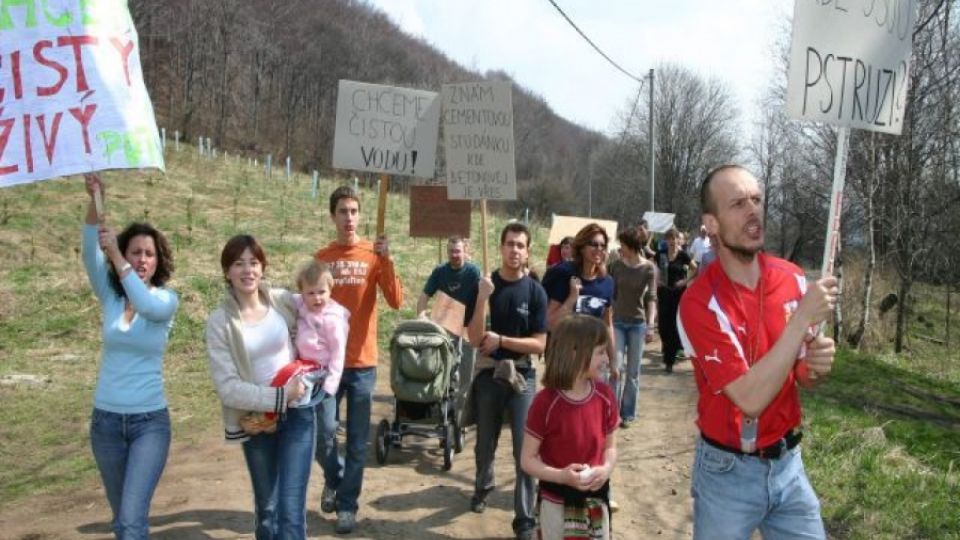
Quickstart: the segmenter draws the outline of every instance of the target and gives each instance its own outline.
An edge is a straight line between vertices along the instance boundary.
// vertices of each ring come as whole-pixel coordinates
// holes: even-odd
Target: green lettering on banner
[[[147,127],[138,127],[126,133],[110,130],[99,131],[96,137],[104,143],[104,156],[110,164],[113,164],[114,154],[121,150],[128,166],[136,167],[145,161],[155,160],[158,155],[157,150],[153,144],[152,129]]]
[[[9,11],[11,7],[26,7],[26,28],[32,28],[36,26],[35,0],[0,0],[0,30],[10,30],[14,29],[14,25],[13,20]]]
[[[47,22],[54,27],[66,27],[73,21],[72,13],[65,9],[59,16],[55,17],[52,15],[48,8],[48,4],[49,0],[42,0],[42,11]]]

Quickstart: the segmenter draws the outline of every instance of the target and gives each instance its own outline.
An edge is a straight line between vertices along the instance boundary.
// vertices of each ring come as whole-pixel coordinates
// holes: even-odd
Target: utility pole
[[[649,150],[648,148],[649,156],[650,196],[650,212],[655,211],[655,156],[654,149],[655,131],[654,108],[654,70],[652,67],[649,71]]]

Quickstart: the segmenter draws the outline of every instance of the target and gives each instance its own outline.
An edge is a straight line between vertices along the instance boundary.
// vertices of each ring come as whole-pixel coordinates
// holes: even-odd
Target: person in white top
[[[690,250],[690,254],[695,262],[700,266],[704,254],[711,250],[711,243],[705,227],[701,225],[698,236],[692,243]]]

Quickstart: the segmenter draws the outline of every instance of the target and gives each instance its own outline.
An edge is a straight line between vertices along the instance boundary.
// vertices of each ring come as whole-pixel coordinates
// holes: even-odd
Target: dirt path
[[[423,540],[511,538],[513,476],[509,429],[503,429],[496,462],[498,489],[490,496],[488,510],[481,515],[468,511],[473,478],[473,432],[468,432],[465,451],[455,457],[451,472],[441,471],[442,455],[436,440],[404,442],[404,449],[391,451],[387,465],[377,466],[371,452],[360,503],[358,528],[351,538],[398,538]],[[678,365],[673,375],[664,374],[657,352],[651,350],[645,357],[641,383],[640,418],[628,429],[618,431],[619,461],[613,484],[621,510],[613,517],[617,539],[690,538],[692,530],[689,484],[693,445],[696,392],[688,361]],[[200,445],[175,444],[154,500],[151,516],[152,538],[171,540],[252,538],[252,494],[240,449],[226,446],[212,435]],[[112,538],[108,527],[109,509],[98,481],[66,495],[33,498],[0,510],[0,538],[14,540],[81,539],[98,540]],[[308,530],[312,538],[333,537],[333,516],[318,512],[322,476],[318,467],[313,469],[308,508]],[[387,378],[380,375],[372,425],[391,412]]]

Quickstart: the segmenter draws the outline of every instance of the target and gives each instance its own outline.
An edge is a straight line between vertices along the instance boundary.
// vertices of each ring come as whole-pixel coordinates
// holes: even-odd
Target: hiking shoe
[[[322,512],[327,513],[333,513],[336,509],[336,490],[324,485],[321,497],[321,502],[320,507]]]
[[[471,510],[475,513],[484,513],[486,506],[485,498],[481,496],[474,494],[471,499]]]
[[[335,528],[336,534],[347,534],[352,532],[356,525],[356,516],[355,512],[344,511],[337,513],[337,518]]]

